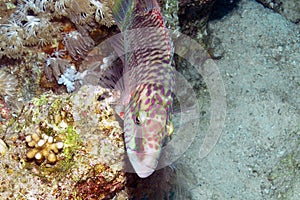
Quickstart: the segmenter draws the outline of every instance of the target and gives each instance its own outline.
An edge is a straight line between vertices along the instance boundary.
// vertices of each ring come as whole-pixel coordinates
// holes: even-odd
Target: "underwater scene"
[[[0,200],[214,200],[300,200],[300,0],[295,0],[0,0]]]

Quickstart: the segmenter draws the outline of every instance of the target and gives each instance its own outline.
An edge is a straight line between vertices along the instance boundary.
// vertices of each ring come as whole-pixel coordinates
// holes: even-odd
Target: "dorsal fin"
[[[122,27],[126,17],[126,15],[130,9],[132,9],[133,4],[135,0],[116,0],[115,3],[113,10],[113,15],[117,25],[118,26],[121,31],[122,29]]]
[[[135,10],[145,12],[147,12],[155,8],[157,9],[161,9],[160,8],[156,0],[116,0],[115,3],[115,5],[113,9],[113,15],[117,25],[120,29],[121,30],[122,30],[124,23],[124,22],[129,19],[126,19],[126,16],[130,16],[131,12]]]
[[[158,8],[159,10],[159,6],[156,0],[136,0],[136,5],[135,5],[137,10],[141,10],[142,11],[147,12],[155,8],[157,9]]]

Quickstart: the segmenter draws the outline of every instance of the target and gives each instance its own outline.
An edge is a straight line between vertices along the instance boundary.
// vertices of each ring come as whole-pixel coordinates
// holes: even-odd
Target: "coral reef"
[[[74,73],[85,71],[80,69],[81,62],[95,46],[116,31],[115,26],[110,29],[107,29],[115,23],[112,16],[113,0],[106,1],[98,0],[56,0],[46,1],[24,0],[18,0],[11,6],[5,5],[11,14],[10,17],[4,15],[0,22],[0,57],[14,61],[11,65],[26,65],[27,69],[23,70],[21,66],[19,71],[15,70],[20,79],[26,78],[24,88],[22,100],[27,100],[38,94],[50,89],[56,92],[71,92],[79,88],[79,81],[64,76],[70,74],[68,68],[74,69]],[[190,5],[188,1],[181,1],[178,6],[178,1],[170,0],[160,2],[167,27],[179,34],[180,24],[183,32],[188,24],[182,21],[186,17],[183,13],[186,5]],[[211,5],[214,1],[197,1],[204,10]],[[27,73],[28,69],[35,72],[35,77],[24,76],[23,72]],[[60,85],[65,85],[66,89],[61,89]],[[37,65],[37,63],[43,63],[43,66]],[[105,57],[106,55],[100,56]]]
[[[1,152],[7,152],[1,159],[0,168],[0,198],[28,199],[32,198],[43,199],[111,199],[120,192],[124,195],[125,179],[125,174],[122,170],[123,164],[124,147],[122,130],[114,116],[114,110],[108,105],[115,100],[112,91],[94,86],[83,86],[76,94],[67,94],[55,95],[51,93],[43,94],[39,98],[35,98],[26,104],[18,118],[5,131],[0,133],[1,141],[9,146],[8,150],[1,142]]]
[[[60,66],[63,64],[57,64],[52,68],[54,62],[59,62],[64,60],[64,63],[70,63],[74,66],[81,62],[78,60],[82,58],[93,48],[95,44],[94,40],[90,37],[90,33],[104,26],[111,27],[114,23],[112,16],[112,8],[114,1],[82,0],[53,0],[49,1],[19,0],[13,3],[9,2],[2,5],[4,10],[10,10],[11,16],[3,15],[0,21],[0,58],[10,59],[16,66],[19,59],[22,62],[24,58],[30,61],[30,64],[34,65],[34,56],[44,54],[39,60],[46,60],[45,69],[46,76],[50,82],[59,80],[61,74],[65,73],[65,69],[60,68],[60,73],[57,73],[57,65]],[[51,89],[56,90],[57,84],[47,84],[43,80],[41,86],[47,85],[46,88],[51,87]],[[52,71],[56,80],[52,80],[52,76],[50,71]],[[27,91],[30,93],[40,93],[36,91]],[[37,77],[41,77],[44,73],[40,73]],[[49,63],[50,57],[54,59]],[[56,54],[59,52],[65,52],[62,54]],[[44,70],[43,66],[40,70]]]
[[[78,1],[72,0],[39,1],[28,0],[24,1],[19,0],[17,5],[16,10],[6,22],[0,26],[1,40],[1,55],[5,55],[11,58],[20,58],[27,49],[28,46],[38,45],[43,46],[50,43],[54,44],[56,39],[60,40],[62,38],[59,35],[63,29],[64,23],[63,18],[66,18],[77,26],[80,26],[84,24],[91,24],[95,26],[97,24],[111,26],[114,22],[111,13],[111,9],[107,6],[111,6],[113,2],[111,1],[103,3],[95,0],[82,0]],[[83,31],[88,29],[81,28]]]

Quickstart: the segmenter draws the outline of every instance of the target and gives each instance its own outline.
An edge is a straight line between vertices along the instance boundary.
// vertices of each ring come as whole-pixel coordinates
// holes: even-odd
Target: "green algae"
[[[48,100],[47,98],[48,94],[42,94],[41,96],[37,97],[32,100],[32,103],[37,106],[42,106],[47,104]]]
[[[63,153],[65,157],[64,158],[60,163],[62,169],[66,170],[70,169],[70,168],[74,163],[72,159],[74,155],[76,150],[80,148],[82,144],[82,140],[78,134],[76,132],[73,127],[74,126],[68,126],[65,132],[61,134],[65,136]]]

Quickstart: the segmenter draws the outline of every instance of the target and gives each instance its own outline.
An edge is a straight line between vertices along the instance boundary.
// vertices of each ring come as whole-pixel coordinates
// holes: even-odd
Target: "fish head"
[[[155,95],[145,97],[143,91],[138,93],[139,98],[134,98],[130,101],[129,105],[125,111],[124,126],[125,133],[124,133],[126,149],[129,160],[138,176],[142,178],[148,177],[150,175],[154,172],[158,164],[162,148],[167,142],[169,138],[171,132],[173,131],[167,107],[163,104],[159,100],[155,99]],[[147,102],[148,100],[146,100],[150,98],[154,100],[149,100],[151,103]]]

